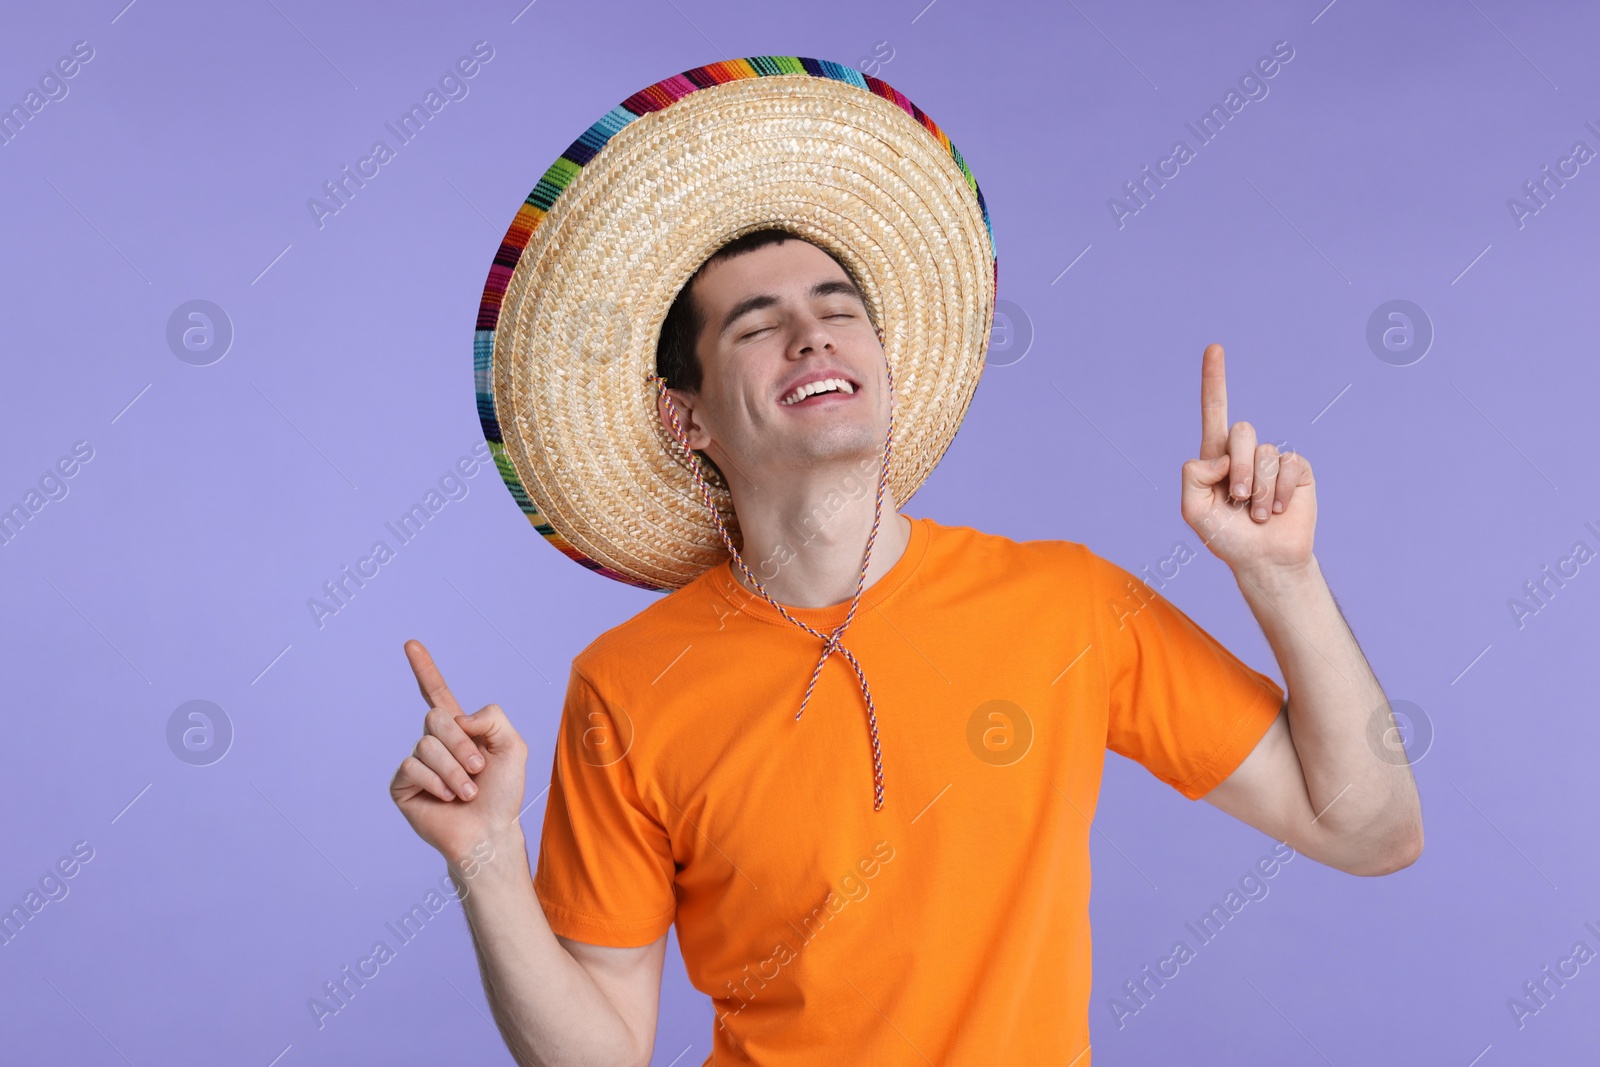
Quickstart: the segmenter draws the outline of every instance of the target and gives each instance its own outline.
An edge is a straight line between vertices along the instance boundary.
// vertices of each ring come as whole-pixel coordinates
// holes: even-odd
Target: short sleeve
[[[1088,552],[1093,578],[1096,624],[1109,692],[1107,748],[1137,762],[1192,801],[1203,797],[1243,762],[1283,708],[1285,691],[1273,678],[1246,665],[1150,585],[1118,565]]]
[[[652,943],[670,927],[676,913],[675,864],[667,831],[641,799],[628,755],[633,733],[632,722],[622,709],[610,707],[593,684],[575,666],[571,674],[554,751],[552,774],[533,886],[553,931],[560,936],[595,944],[627,948]]]

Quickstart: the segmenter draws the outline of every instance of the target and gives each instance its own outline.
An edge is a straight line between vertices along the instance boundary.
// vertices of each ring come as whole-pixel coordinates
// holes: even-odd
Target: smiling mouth
[[[846,379],[834,377],[820,380],[802,385],[793,390],[779,401],[783,406],[793,406],[804,403],[814,397],[850,395],[856,393],[856,387]]]

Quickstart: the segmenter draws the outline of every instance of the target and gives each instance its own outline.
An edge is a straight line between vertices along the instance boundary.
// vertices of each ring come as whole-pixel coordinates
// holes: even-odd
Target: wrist
[[[1252,588],[1274,595],[1286,594],[1313,588],[1323,580],[1316,556],[1310,555],[1305,562],[1298,564],[1254,563],[1233,567],[1235,577],[1242,589],[1248,591]]]
[[[525,836],[519,824],[514,823],[499,829],[486,831],[468,846],[456,848],[452,853],[443,853],[449,875],[462,896],[474,886],[527,874],[528,862]]]

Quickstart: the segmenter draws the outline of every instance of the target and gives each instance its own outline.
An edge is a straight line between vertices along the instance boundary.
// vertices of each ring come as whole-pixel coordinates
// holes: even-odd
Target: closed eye
[[[774,328],[770,326],[756,328],[739,336],[738,340],[743,341],[753,338]],[[852,311],[836,311],[823,316],[830,319],[840,318],[853,319],[857,316]]]

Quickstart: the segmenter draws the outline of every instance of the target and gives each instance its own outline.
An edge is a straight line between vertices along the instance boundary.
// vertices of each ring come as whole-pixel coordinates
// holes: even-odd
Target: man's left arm
[[[1293,572],[1234,572],[1241,589],[1275,652],[1288,693],[1284,709],[1242,764],[1202,799],[1323,863],[1354,874],[1373,875],[1392,873],[1416,861],[1423,844],[1419,795],[1403,748],[1391,743],[1395,728],[1386,697],[1346,623],[1314,557],[1306,569]]]
[[[1324,864],[1358,875],[1388,874],[1414,862],[1422,848],[1422,818],[1415,780],[1402,747],[1389,745],[1395,726],[1386,696],[1338,607],[1311,550],[1317,503],[1310,465],[1300,454],[1256,442],[1254,429],[1244,421],[1228,427],[1222,347],[1211,344],[1202,359],[1202,453],[1184,465],[1183,513],[1217,556],[1229,564],[1281,667],[1287,692],[1284,709],[1244,761],[1203,799]]]

